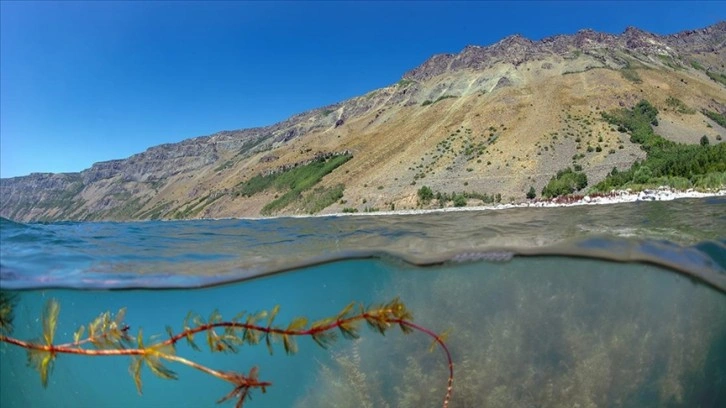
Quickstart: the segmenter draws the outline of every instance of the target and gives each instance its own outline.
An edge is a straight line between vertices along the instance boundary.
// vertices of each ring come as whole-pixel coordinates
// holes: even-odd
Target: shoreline
[[[608,193],[597,193],[590,195],[575,195],[561,196],[550,199],[538,199],[513,203],[502,203],[459,207],[427,208],[346,213],[340,212],[320,214],[292,214],[268,216],[248,216],[177,219],[139,220],[98,220],[89,222],[136,222],[159,221],[164,222],[185,221],[222,220],[266,220],[284,218],[307,218],[361,216],[416,215],[436,213],[480,211],[493,211],[517,208],[551,208],[590,205],[603,205],[650,201],[671,201],[676,199],[693,198],[726,197],[726,188],[723,187],[717,190],[699,191],[693,189],[683,190],[676,190],[669,187],[660,187],[656,189],[646,189],[638,191],[628,190],[615,190]],[[61,220],[52,222],[67,222]]]
[[[550,199],[538,199],[513,203],[505,203],[458,207],[428,208],[421,208],[404,210],[360,212],[346,213],[340,212],[320,214],[294,214],[267,216],[204,218],[198,218],[182,220],[163,219],[159,221],[188,221],[211,220],[264,220],[284,218],[313,218],[328,217],[410,215],[417,215],[434,213],[505,210],[515,208],[551,208],[590,205],[602,205],[654,201],[671,201],[676,199],[693,198],[726,197],[726,186],[716,190],[698,191],[694,189],[678,190],[662,186],[658,188],[635,191],[629,189],[623,190],[615,190],[608,193],[596,193],[589,195],[575,195],[561,196]]]
[[[645,189],[640,191],[624,190],[616,190],[609,193],[598,193],[590,195],[574,195],[562,196],[551,199],[539,199],[514,203],[503,203],[473,206],[434,208],[424,208],[408,210],[380,211],[367,212],[296,215],[283,215],[268,217],[241,217],[237,219],[262,219],[283,218],[334,217],[380,215],[416,215],[432,213],[478,211],[503,210],[514,208],[551,208],[587,205],[602,205],[654,201],[671,201],[676,199],[691,198],[726,197],[726,189],[722,188],[714,191],[677,190],[666,187],[660,187],[656,189]]]

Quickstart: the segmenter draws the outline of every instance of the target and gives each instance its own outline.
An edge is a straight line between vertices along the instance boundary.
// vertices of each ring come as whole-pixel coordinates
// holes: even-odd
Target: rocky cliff
[[[319,195],[335,186],[343,191],[323,212],[416,207],[416,190],[423,184],[447,191],[475,191],[485,194],[500,194],[506,200],[522,199],[530,185],[540,189],[559,168],[574,164],[581,166],[594,183],[614,167],[624,169],[645,154],[626,137],[602,120],[600,113],[619,107],[629,107],[645,97],[661,109],[659,134],[682,143],[697,143],[704,134],[717,144],[726,134],[722,126],[700,113],[703,109],[726,114],[725,62],[726,21],[709,27],[661,37],[632,27],[618,36],[589,30],[532,41],[516,34],[489,46],[468,46],[459,53],[435,55],[403,76],[400,82],[339,103],[296,115],[283,122],[263,128],[228,131],[154,147],[128,158],[98,163],[80,173],[39,174],[0,180],[0,216],[20,221],[176,218],[258,216],[262,208],[284,191],[266,190],[250,196],[239,194],[240,187],[254,176],[296,167],[335,152],[350,152],[354,157],[325,176],[317,186]],[[280,214],[302,213],[306,192],[284,208]],[[687,109],[674,109],[671,101],[679,100]]]

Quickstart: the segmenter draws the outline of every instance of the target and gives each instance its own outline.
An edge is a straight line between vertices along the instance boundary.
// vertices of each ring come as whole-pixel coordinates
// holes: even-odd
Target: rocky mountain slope
[[[726,137],[726,129],[703,114],[704,110],[726,115],[726,21],[706,28],[661,37],[632,27],[619,36],[589,30],[532,41],[515,34],[489,46],[469,46],[457,54],[436,55],[404,75],[398,83],[337,104],[305,112],[268,127],[223,132],[151,148],[128,158],[98,163],[79,173],[38,173],[0,181],[0,216],[19,221],[58,220],[104,220],[239,217],[266,214],[295,214],[321,210],[310,202],[327,195],[322,213],[359,210],[419,207],[417,191],[424,184],[440,192],[473,192],[501,196],[503,201],[522,200],[530,186],[540,191],[554,173],[567,166],[581,166],[593,185],[614,168],[625,169],[646,154],[627,137],[602,119],[601,113],[636,104],[640,99],[647,99],[659,109],[657,133],[674,141],[697,144],[705,134],[713,145]],[[353,156],[320,179],[313,189],[295,189],[294,184],[254,190],[245,189],[265,175],[277,174],[343,154]],[[269,212],[269,204],[290,190],[297,194],[280,208]]]

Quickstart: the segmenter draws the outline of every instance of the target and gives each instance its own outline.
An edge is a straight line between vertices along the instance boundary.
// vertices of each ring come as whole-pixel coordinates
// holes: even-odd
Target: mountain
[[[657,134],[676,142],[697,144],[704,134],[713,145],[726,137],[726,129],[703,112],[726,115],[726,21],[706,28],[661,36],[630,27],[618,36],[584,29],[573,35],[561,35],[533,41],[515,34],[489,46],[468,46],[459,53],[435,55],[408,73],[397,83],[336,104],[305,112],[272,126],[218,133],[154,147],[125,159],[97,163],[80,173],[40,173],[0,180],[0,216],[19,221],[207,218],[350,211],[420,207],[417,191],[424,185],[439,192],[472,192],[469,204],[477,203],[477,195],[501,196],[503,201],[522,201],[531,186],[539,192],[556,172],[570,165],[582,168],[591,185],[603,179],[614,167],[622,171],[646,156],[644,150],[602,118],[601,113],[631,107],[644,98],[659,109]]]

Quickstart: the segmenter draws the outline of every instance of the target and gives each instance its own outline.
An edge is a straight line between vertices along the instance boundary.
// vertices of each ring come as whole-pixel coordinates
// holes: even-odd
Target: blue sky
[[[155,145],[227,130],[269,125],[300,112],[350,98],[390,84],[434,54],[461,51],[467,44],[488,45],[516,32],[534,40],[587,28],[620,34],[629,24],[662,35],[713,24],[726,17],[726,2],[479,2],[442,3],[434,2],[87,2],[25,2],[1,1],[0,6],[0,176],[4,178],[39,172],[80,171],[99,161],[128,157]]]

